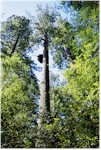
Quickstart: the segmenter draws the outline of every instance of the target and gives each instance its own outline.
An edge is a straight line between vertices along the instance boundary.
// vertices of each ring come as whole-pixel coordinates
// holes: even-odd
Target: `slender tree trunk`
[[[17,46],[20,35],[18,32],[18,35],[13,47],[11,52],[10,57],[13,56],[11,55],[15,52],[16,46]]]
[[[50,103],[49,88],[49,61],[48,46],[49,42],[48,44],[48,39],[47,32],[44,36],[44,43],[43,58],[42,76],[40,87],[40,93],[39,108],[39,115],[38,130],[38,138],[36,143],[36,147],[39,148],[43,148],[41,147],[45,148],[46,147],[45,134],[44,127],[43,129],[45,122],[46,124],[48,120],[48,116],[50,113]]]
[[[40,116],[39,119],[39,128],[41,125],[41,123],[47,119],[46,117],[49,112],[50,114],[50,103],[49,88],[49,61],[48,46],[48,39],[47,32],[44,36],[44,44],[43,57],[43,61],[42,76],[40,88],[40,94],[39,109]]]

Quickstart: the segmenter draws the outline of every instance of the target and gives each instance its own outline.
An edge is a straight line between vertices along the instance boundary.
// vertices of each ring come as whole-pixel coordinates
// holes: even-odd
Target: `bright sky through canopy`
[[[26,16],[26,11],[32,13],[30,14],[35,15],[37,14],[36,10],[37,6],[37,4],[42,4],[43,6],[47,4],[50,6],[50,5],[53,6],[56,1],[52,1],[46,0],[48,1],[38,0],[3,0],[1,3],[1,10],[3,15],[4,13],[3,19],[6,19],[10,16],[14,14],[21,16],[24,16],[22,15]]]
[[[13,15],[23,16],[28,17],[26,12],[29,12],[31,15],[36,16],[37,14],[37,6],[38,4],[42,4],[42,6],[45,6],[47,4],[50,6],[54,6],[54,4],[58,4],[59,2],[59,0],[50,0],[52,1],[48,0],[47,1],[41,0],[2,0],[1,3],[1,15],[2,13],[1,17],[2,15],[1,21],[3,21],[7,20],[7,18]],[[59,69],[54,68],[54,70],[51,66],[53,62],[52,59],[51,55],[50,57],[50,70],[53,72],[62,76],[58,70]],[[37,61],[37,57],[32,57],[32,58],[35,62],[37,65],[41,67],[42,65]],[[39,72],[35,72],[36,75],[39,80],[41,79],[41,75],[40,77]],[[42,48],[37,51],[34,52],[37,54],[38,54],[42,53]],[[32,53],[31,57],[33,55]]]

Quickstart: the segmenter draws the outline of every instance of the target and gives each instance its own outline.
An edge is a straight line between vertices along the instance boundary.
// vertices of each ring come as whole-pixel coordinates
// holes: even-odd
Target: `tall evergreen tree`
[[[38,106],[37,108],[38,100],[38,86],[36,77],[34,73],[35,65],[27,56],[27,52],[30,52],[31,47],[29,43],[30,41],[31,29],[28,22],[30,21],[25,18],[14,16],[10,17],[8,21],[3,23],[1,35],[2,37],[2,64],[3,68],[2,75],[2,129],[2,147],[9,148],[35,148],[33,147],[42,148],[95,148],[99,147],[99,103],[98,99],[99,95],[99,2],[97,1],[90,2],[86,1],[63,1],[62,6],[66,13],[67,18],[63,19],[62,15],[55,20],[56,16],[53,10],[48,8],[48,5],[44,10],[40,5],[39,10],[39,14],[34,21],[34,27],[32,41],[35,48],[40,45],[43,46],[43,52],[38,56],[38,60],[42,63],[42,78],[40,87],[39,116],[39,124],[37,124],[38,120]],[[61,82],[57,75],[51,74],[49,83],[49,49],[53,56],[54,64],[64,71],[64,82]],[[21,25],[22,23],[25,28],[24,30]],[[19,35],[19,30],[23,34]],[[51,116],[49,115],[51,111]]]
[[[43,48],[43,56],[42,60],[43,58],[42,64],[43,62],[42,72],[42,76],[40,88],[40,96],[39,107],[40,117],[39,126],[44,118],[45,119],[44,117],[46,113],[50,113],[50,104],[49,87],[49,48],[51,41],[51,34],[53,31],[53,29],[54,25],[53,25],[55,21],[55,14],[53,10],[51,11],[50,12],[48,6],[46,6],[46,9],[42,9],[41,6],[38,6],[39,11],[39,15],[38,15],[36,20],[34,21],[35,27],[35,31],[34,31],[35,33],[33,39],[34,37],[34,44],[42,44]]]
[[[23,20],[23,25],[26,25],[27,20],[23,17],[17,17],[19,16],[14,17],[14,16],[9,19],[3,23],[2,30],[1,39],[2,37],[2,60],[1,58],[2,64],[2,82],[1,113],[2,111],[1,118],[1,128],[2,132],[1,139],[2,137],[1,144],[2,148],[26,148],[35,147],[35,144],[33,134],[35,137],[34,131],[36,131],[37,123],[36,116],[37,106],[36,101],[38,97],[38,86],[37,79],[34,73],[34,69],[36,68],[35,63],[28,57],[26,53],[29,49],[29,42],[28,42],[30,35],[30,27],[27,23],[27,26],[28,29],[25,34],[25,32],[26,26],[20,26],[19,21]],[[15,54],[10,57],[12,47],[16,42],[15,50],[14,50],[12,54]],[[18,30],[22,33],[16,43]],[[4,49],[5,51],[7,53],[4,53]],[[22,27],[23,27],[23,31],[22,32]]]
[[[12,56],[15,52],[19,52],[20,54],[23,53],[29,49],[30,49],[29,42],[32,31],[30,25],[30,20],[25,18],[25,17],[21,16],[23,17],[16,16],[14,15],[10,17],[6,20],[8,21],[4,21],[1,26],[2,29],[1,34],[2,42],[1,40],[2,48],[2,56],[6,54],[7,55]]]
[[[39,130],[41,130],[44,124],[47,123],[48,118],[50,114],[50,102],[49,85],[49,48],[51,41],[53,29],[54,28],[55,16],[56,16],[53,10],[51,8],[51,12],[48,7],[47,5],[45,9],[40,8],[42,7],[40,6],[38,6],[39,14],[34,22],[35,26],[35,33],[33,39],[34,37],[34,43],[41,44],[43,47],[43,59],[42,63],[43,63],[42,71],[42,75],[40,87],[40,92],[39,109]],[[38,141],[37,145],[38,147],[43,146],[41,147],[45,147],[44,139],[42,137],[42,144],[40,145]],[[41,134],[41,132],[39,132],[39,137]],[[43,144],[44,146],[41,145]]]

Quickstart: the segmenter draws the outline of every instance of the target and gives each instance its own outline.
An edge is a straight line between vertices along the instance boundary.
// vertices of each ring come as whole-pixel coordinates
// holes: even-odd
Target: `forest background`
[[[34,1],[14,2],[4,1],[2,4],[2,9],[4,12],[8,10],[9,17],[2,13],[1,34],[1,49],[2,77],[1,118],[1,147],[4,148],[99,148],[99,1],[66,1],[50,2],[46,5],[47,2],[44,3],[40,1],[42,5],[37,7],[37,12],[35,3],[40,3]],[[44,122],[39,136],[38,119],[39,121],[39,89],[41,70],[42,65],[37,60],[37,55],[43,52],[43,42],[39,39],[43,38],[40,33],[36,31],[37,16],[42,17],[43,14],[49,15],[48,21],[50,21],[52,30],[49,33],[49,51],[51,65],[50,78],[50,99],[51,119]],[[14,45],[18,41],[15,52],[13,51]],[[46,30],[47,24],[41,27]],[[28,10],[27,4],[30,5]],[[25,8],[27,12],[25,15]],[[45,18],[43,18],[45,24]]]

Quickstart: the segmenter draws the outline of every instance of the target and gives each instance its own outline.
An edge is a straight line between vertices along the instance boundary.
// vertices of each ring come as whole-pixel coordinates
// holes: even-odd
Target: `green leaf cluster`
[[[35,68],[35,63],[28,57],[26,53],[20,53],[16,51],[12,57],[10,57],[6,54],[4,52],[1,59],[2,67],[2,73],[1,100],[1,132],[2,130],[1,139],[1,144],[2,148],[27,148],[34,147],[35,145],[34,138],[32,137],[36,134],[37,122],[37,116],[36,112],[38,107],[37,102],[38,97],[39,93],[39,89],[36,76],[35,76],[33,68]],[[4,35],[5,39],[2,38],[2,41],[6,43],[7,45],[8,46],[2,45],[2,50],[4,50],[6,46],[6,51],[9,52],[9,44],[12,44],[13,40],[13,38],[11,42],[11,36],[14,37],[14,33],[21,29],[20,33],[21,32],[25,32],[26,31],[22,31],[21,27],[18,27],[21,20],[21,18],[20,17],[14,18],[11,17],[10,22],[5,22],[5,25],[2,29],[2,35]],[[22,51],[21,47],[17,47],[18,51]],[[23,40],[26,44],[26,40],[25,36],[27,36],[27,33],[24,35],[25,41]],[[23,45],[25,46],[22,48],[28,49],[27,45]],[[9,28],[5,30],[4,28],[5,26]],[[9,38],[8,33],[12,34]],[[24,21],[26,25],[26,20],[24,20]],[[6,42],[9,41],[9,43]],[[12,23],[11,21],[12,18]]]
[[[61,35],[60,37],[56,35],[54,44],[59,45],[55,48],[58,50],[54,52],[54,56],[55,64],[58,65],[63,64],[62,68],[64,68],[65,85],[57,86],[54,84],[51,90],[51,103],[53,115],[56,112],[60,122],[56,127],[62,127],[61,132],[57,131],[57,135],[59,132],[59,146],[62,148],[95,148],[99,147],[99,31],[99,25],[98,27],[99,21],[99,7],[97,2],[72,2],[68,2],[70,7],[69,11],[73,10],[73,14],[71,18],[71,26],[69,23],[65,29],[64,21],[60,23],[60,31]],[[65,48],[67,47],[70,48],[71,55],[69,55]],[[66,43],[60,40],[64,39],[68,41]],[[66,63],[69,64],[69,68],[66,68]],[[64,35],[62,30],[63,30],[67,30]],[[70,31],[66,29],[72,29],[70,33],[66,34]],[[74,33],[74,37],[72,41],[72,33]],[[74,56],[70,59],[67,59],[69,56]],[[69,41],[67,37],[70,37],[70,43]],[[63,45],[65,45],[64,47],[63,49]],[[63,54],[65,55],[63,58]],[[76,3],[76,7],[75,4]]]
[[[3,23],[1,35],[2,39],[2,89],[1,117],[2,133],[2,148],[65,148],[99,148],[99,3],[96,1],[91,2],[85,1],[70,1],[68,2],[64,1],[61,6],[69,17],[69,19],[63,19],[62,15],[55,17],[58,15],[52,10],[50,14],[48,6],[46,10],[40,8],[40,13],[36,21],[34,22],[35,28],[33,32],[34,36],[30,38],[31,34],[31,28],[29,25],[30,21],[23,17],[12,16],[7,21]],[[50,92],[51,114],[46,114],[43,124],[40,129],[37,127],[38,117],[38,103],[39,89],[36,77],[33,70],[36,69],[36,65],[27,55],[31,48],[30,41],[32,45],[36,46],[36,43],[43,45],[43,37],[47,31],[49,38],[50,53],[53,55],[54,65],[59,67],[63,73],[64,79],[62,82],[58,76],[51,73],[50,84]],[[21,32],[20,39],[16,48],[16,52],[10,58],[9,55],[19,32]]]

